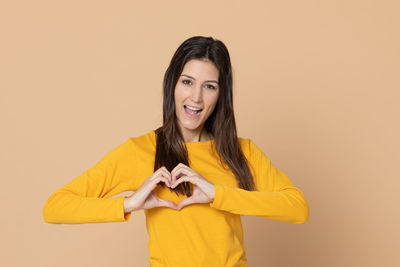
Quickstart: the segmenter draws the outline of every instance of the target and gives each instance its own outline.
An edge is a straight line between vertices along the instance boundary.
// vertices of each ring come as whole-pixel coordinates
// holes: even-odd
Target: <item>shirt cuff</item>
[[[214,184],[215,192],[214,196],[214,200],[211,202],[210,203],[210,207],[215,208],[219,208],[221,205],[223,199],[224,191],[224,186],[220,184]]]
[[[118,213],[117,217],[119,222],[129,221],[130,218],[132,214],[131,212],[129,213],[125,213],[124,210],[124,201],[125,197],[123,196],[121,197],[117,197],[117,199],[119,199],[118,209]]]

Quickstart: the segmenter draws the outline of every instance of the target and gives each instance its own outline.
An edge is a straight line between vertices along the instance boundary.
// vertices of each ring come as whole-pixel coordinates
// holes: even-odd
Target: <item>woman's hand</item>
[[[207,180],[197,172],[192,169],[183,163],[179,163],[171,172],[172,177],[172,184],[171,188],[175,187],[182,182],[189,182],[193,184],[193,193],[190,197],[183,199],[178,203],[177,208],[179,211],[183,207],[191,204],[200,203],[208,203],[214,201],[215,189],[214,184]],[[179,179],[176,177],[180,177]]]
[[[177,209],[177,205],[173,202],[168,200],[164,200],[157,197],[157,196],[153,191],[154,189],[160,181],[164,182],[169,188],[172,184],[171,173],[163,166],[146,179],[133,195],[125,199],[124,204],[127,204],[125,210],[129,212],[142,209],[150,209],[156,207],[167,207]]]

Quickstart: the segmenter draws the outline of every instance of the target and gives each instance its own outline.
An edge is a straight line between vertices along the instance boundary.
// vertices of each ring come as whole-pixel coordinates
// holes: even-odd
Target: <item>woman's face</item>
[[[219,72],[215,65],[211,61],[207,61],[198,59],[192,59],[186,63],[175,87],[175,108],[179,126],[183,135],[190,139],[194,138],[198,138],[202,130],[204,123],[214,110],[218,99],[219,91],[219,83],[218,85]],[[200,110],[199,112],[191,110],[190,107],[193,109]]]

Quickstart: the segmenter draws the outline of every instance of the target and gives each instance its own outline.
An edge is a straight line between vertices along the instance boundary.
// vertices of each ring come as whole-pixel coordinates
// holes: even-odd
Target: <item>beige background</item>
[[[0,5],[0,56],[1,176],[2,180],[0,266],[148,266],[147,236],[143,210],[133,215],[128,223],[53,225],[44,223],[41,211],[47,198],[58,188],[67,183],[94,164],[109,151],[130,137],[142,135],[159,126],[162,121],[162,78],[174,51],[186,38],[196,35],[212,36],[222,40],[230,51],[234,74],[234,104],[239,136],[252,139],[271,159],[305,194],[310,206],[310,217],[306,223],[298,225],[251,216],[242,216],[249,264],[253,267],[272,267],[400,266],[398,257],[399,243],[399,158],[400,72],[399,1],[232,1],[225,1],[69,1],[2,1]]]

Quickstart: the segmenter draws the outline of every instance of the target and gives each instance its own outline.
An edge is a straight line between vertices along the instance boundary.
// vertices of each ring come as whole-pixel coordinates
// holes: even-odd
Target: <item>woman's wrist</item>
[[[133,199],[132,197],[125,197],[124,200],[124,211],[125,213],[129,213],[134,211],[136,210]]]

